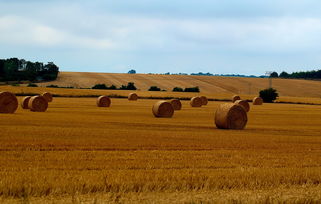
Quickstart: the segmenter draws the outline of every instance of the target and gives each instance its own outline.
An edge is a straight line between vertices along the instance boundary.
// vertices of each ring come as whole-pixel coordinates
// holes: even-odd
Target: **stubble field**
[[[321,106],[313,105],[278,104],[265,104],[261,106],[252,106],[248,115],[249,121],[245,130],[218,130],[214,125],[214,113],[220,102],[212,102],[200,108],[191,108],[188,101],[183,101],[183,109],[175,112],[174,117],[165,119],[153,117],[151,109],[156,100],[147,100],[129,101],[125,99],[112,99],[112,106],[108,108],[97,108],[95,98],[54,98],[46,113],[35,113],[19,108],[15,114],[0,116],[0,202],[67,203],[78,203],[82,202],[95,203],[115,202],[126,203],[170,203],[254,202],[321,202]]]

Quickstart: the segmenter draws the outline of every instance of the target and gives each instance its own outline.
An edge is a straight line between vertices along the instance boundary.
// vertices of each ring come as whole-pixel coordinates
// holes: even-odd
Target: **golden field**
[[[154,118],[150,109],[157,100],[147,100],[129,101],[125,99],[112,99],[111,108],[97,108],[95,98],[66,98],[60,97],[54,99],[46,113],[35,113],[19,108],[15,114],[0,115],[0,202],[5,203],[107,203],[202,203],[225,202],[231,203],[268,202],[308,203],[321,202],[321,105],[275,104],[265,104],[261,106],[252,106],[248,115],[249,121],[245,130],[218,130],[214,124],[214,113],[220,102],[210,101],[208,105],[200,108],[191,108],[188,101],[182,101],[183,109],[174,113],[174,118]],[[17,93],[23,90],[39,93],[48,90],[56,94],[79,91],[94,93],[90,90],[77,90],[13,87],[5,87]],[[93,94],[113,93],[113,91],[97,91]],[[138,92],[142,95],[151,93],[145,92]],[[305,98],[312,101],[317,99]]]
[[[207,94],[205,95],[221,94],[230,96],[234,94],[249,95],[257,95],[259,91],[268,87],[269,85],[269,79],[263,78],[253,78],[231,77],[209,76],[174,75],[144,74],[127,74],[105,73],[77,72],[60,72],[57,80],[52,82],[40,83],[40,86],[46,86],[52,84],[67,87],[71,86],[77,88],[90,88],[96,84],[104,83],[109,86],[113,84],[118,87],[122,85],[127,85],[128,82],[134,82],[136,87],[142,91],[147,91],[152,86],[157,86],[170,92],[175,87],[183,87],[181,88],[199,86],[202,93]],[[321,81],[287,79],[273,79],[272,82],[274,88],[278,90],[280,96],[321,98]]]

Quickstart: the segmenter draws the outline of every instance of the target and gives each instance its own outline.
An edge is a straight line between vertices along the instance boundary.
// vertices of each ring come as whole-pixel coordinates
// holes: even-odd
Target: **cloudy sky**
[[[141,73],[160,73],[169,72],[174,73],[209,72],[217,74],[235,73],[261,75],[268,71],[293,71],[317,69],[321,69],[321,0],[271,0],[267,1],[255,0],[125,0],[118,1],[104,0],[0,0],[0,58],[18,57],[33,61],[54,62],[64,71],[126,72],[130,69],[134,69]]]

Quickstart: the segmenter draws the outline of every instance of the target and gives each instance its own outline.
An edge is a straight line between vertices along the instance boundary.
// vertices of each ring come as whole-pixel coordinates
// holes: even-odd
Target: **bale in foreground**
[[[182,106],[182,105],[179,99],[172,99],[170,102],[174,109],[175,110],[181,110]]]
[[[32,96],[27,96],[23,98],[21,103],[21,107],[24,109],[29,109],[28,104],[31,97]]]
[[[98,96],[97,102],[97,106],[100,107],[110,107],[111,103],[111,99],[107,96],[100,96],[99,98]]]
[[[193,107],[201,107],[202,105],[202,101],[200,97],[193,97],[190,102],[190,105]]]
[[[260,97],[255,97],[253,100],[253,105],[262,105],[263,103],[263,99]]]
[[[34,96],[30,98],[28,105],[29,109],[34,112],[44,112],[46,111],[48,107],[48,103],[46,99],[42,96]]]
[[[15,95],[9,92],[0,92],[0,113],[13,113],[17,110],[18,106],[18,101]]]
[[[243,107],[240,105],[232,103],[228,103],[224,104],[221,104],[216,111],[215,116],[215,123],[218,129],[244,129],[247,123],[247,114]]]
[[[208,104],[208,100],[207,97],[203,96],[199,97],[201,98],[202,104],[203,105],[207,105]]]
[[[155,103],[152,108],[152,111],[155,117],[159,117],[170,118],[172,117],[174,113],[174,109],[170,102],[164,101],[159,101]]]
[[[238,100],[233,103],[240,105],[244,108],[246,112],[249,112],[250,108],[250,107],[249,103],[245,100]]]
[[[241,100],[240,96],[236,95],[235,95],[232,97],[232,101],[233,103],[238,100]]]
[[[131,100],[136,101],[138,99],[138,95],[135,93],[130,93],[128,96],[128,100]]]
[[[43,93],[42,95],[47,101],[48,102],[52,102],[53,100],[52,94],[48,92]]]

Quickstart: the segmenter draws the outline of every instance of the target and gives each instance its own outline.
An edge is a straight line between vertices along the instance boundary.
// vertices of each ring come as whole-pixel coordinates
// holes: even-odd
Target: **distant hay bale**
[[[190,101],[190,105],[193,107],[201,107],[202,105],[202,101],[200,97],[193,97]]]
[[[232,103],[228,103],[224,104],[221,104],[216,111],[215,116],[215,123],[218,129],[244,129],[247,123],[247,114],[244,108],[240,105]]]
[[[100,96],[99,98],[98,96],[97,102],[97,106],[100,107],[110,107],[111,103],[111,99],[107,96]]]
[[[238,100],[241,100],[240,96],[236,95],[235,95],[232,97],[232,101],[233,103]]]
[[[155,103],[152,108],[152,111],[155,117],[159,117],[170,118],[172,117],[174,113],[174,109],[171,103],[170,103],[166,101],[159,101]]]
[[[53,100],[52,94],[48,92],[43,93],[42,95],[47,101],[48,102],[52,102]]]
[[[240,105],[244,108],[246,112],[249,112],[250,108],[250,107],[249,103],[245,100],[238,100],[233,103]]]
[[[18,106],[18,101],[16,97],[13,93],[7,92],[0,92],[0,113],[13,113],[17,110]]]
[[[30,98],[28,105],[29,109],[34,112],[45,112],[47,110],[48,106],[48,101],[44,98],[46,97],[40,96],[34,96]]]
[[[138,95],[135,93],[130,93],[128,96],[128,100],[131,100],[136,101],[138,99]]]
[[[199,97],[201,98],[202,104],[203,105],[207,105],[208,104],[208,100],[207,97],[203,96]]]
[[[253,105],[262,105],[263,103],[263,99],[260,97],[255,97],[253,100]]]
[[[179,99],[172,99],[170,102],[172,105],[175,111],[176,110],[181,110],[182,106],[182,105]]]
[[[23,98],[21,103],[21,107],[24,109],[29,109],[28,104],[31,97],[32,96],[27,96]]]

